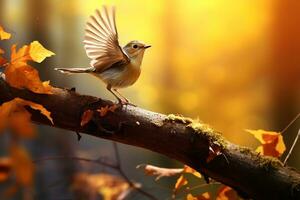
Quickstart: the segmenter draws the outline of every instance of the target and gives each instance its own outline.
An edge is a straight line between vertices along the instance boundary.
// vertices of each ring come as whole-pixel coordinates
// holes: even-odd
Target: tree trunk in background
[[[274,7],[274,21],[272,31],[271,45],[272,52],[271,63],[269,71],[271,76],[272,83],[271,88],[271,101],[273,104],[271,107],[272,110],[273,126],[277,130],[282,130],[297,113],[299,113],[300,105],[299,101],[300,91],[300,16],[300,0],[278,0]],[[284,134],[288,134],[284,137],[289,139],[287,143],[289,147],[297,131],[300,127],[299,121],[295,124]],[[295,155],[290,158],[290,165],[297,160]],[[298,149],[294,150],[295,154],[300,151],[300,145],[298,145]]]
[[[46,165],[38,165],[37,168],[40,172],[37,176],[37,190],[38,192],[37,197],[38,199],[65,198],[70,198],[69,187],[71,184],[71,179],[75,170],[75,164],[72,160],[63,162],[55,161]],[[30,34],[27,37],[27,43],[37,40],[48,49],[54,49],[52,39],[50,18],[53,12],[51,0],[28,0],[26,7],[27,15],[26,22],[28,30],[26,32]],[[37,143],[33,145],[33,155],[37,158],[52,155],[74,155],[74,152],[69,140],[68,134],[59,134],[55,136],[49,128],[39,127],[39,133],[41,137],[35,141]],[[42,80],[51,80],[51,70],[53,70],[54,60],[49,59],[44,62],[42,67],[39,67],[38,64],[35,65],[39,70]],[[51,140],[49,140],[49,135],[51,135]],[[67,59],[69,55],[65,55]],[[57,166],[55,168],[51,165]]]

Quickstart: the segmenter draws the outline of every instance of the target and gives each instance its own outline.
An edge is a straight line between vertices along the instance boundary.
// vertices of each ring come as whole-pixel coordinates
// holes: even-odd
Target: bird
[[[118,32],[116,27],[115,12],[115,7],[103,6],[101,10],[97,9],[94,14],[89,17],[86,23],[85,34],[83,43],[87,56],[91,59],[90,63],[90,67],[82,68],[55,68],[55,70],[68,74],[77,73],[86,73],[95,76],[101,80],[106,84],[106,89],[113,94],[118,101],[119,104],[130,104],[129,100],[120,93],[117,89],[129,87],[134,84],[139,78],[141,71],[141,66],[145,50],[151,46],[137,40],[130,41],[123,47],[119,46]]]

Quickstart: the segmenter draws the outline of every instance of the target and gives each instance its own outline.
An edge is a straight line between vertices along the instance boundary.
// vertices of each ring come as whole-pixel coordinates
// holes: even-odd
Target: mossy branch
[[[109,112],[104,116],[100,116],[97,110],[101,107],[114,105],[111,101],[105,100],[90,96],[82,95],[70,90],[56,88],[53,95],[38,94],[25,90],[21,90],[10,87],[3,79],[0,79],[0,103],[19,97],[28,100],[41,104],[51,112],[54,123],[53,126],[47,118],[42,115],[37,111],[29,109],[32,114],[32,120],[37,123],[43,124],[83,133],[110,140],[148,149],[160,153],[177,160],[192,167],[208,177],[212,178],[234,188],[243,196],[247,198],[260,199],[300,199],[300,175],[296,170],[283,166],[279,160],[272,158],[260,155],[247,148],[232,144],[207,125],[200,122],[196,122],[189,118],[181,117],[174,115],[165,115],[145,110],[137,107],[129,106],[124,106],[117,109],[113,112]],[[81,116],[87,108],[93,111],[92,119],[85,125],[81,126]],[[213,155],[210,149],[214,150]]]

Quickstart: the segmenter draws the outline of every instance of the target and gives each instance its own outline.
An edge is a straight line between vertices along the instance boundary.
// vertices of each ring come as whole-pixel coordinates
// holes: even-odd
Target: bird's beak
[[[144,49],[146,49],[152,46],[150,45],[146,45],[145,47],[144,45]]]

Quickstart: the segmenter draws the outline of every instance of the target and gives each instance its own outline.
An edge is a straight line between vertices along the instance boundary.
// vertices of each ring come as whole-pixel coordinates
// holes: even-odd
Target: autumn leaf
[[[29,47],[30,47],[29,49],[30,57],[31,57],[33,61],[40,63],[47,57],[49,57],[56,54],[54,54],[54,53],[44,48],[38,41],[35,41],[31,43]]]
[[[26,63],[30,61],[42,62],[46,57],[48,57],[55,54],[50,51],[46,50],[39,42],[35,41],[29,45],[25,45],[21,48],[17,50],[16,45],[12,45],[11,50],[11,60],[8,66],[6,67],[4,72],[6,77],[6,81],[13,87],[21,89],[25,88],[30,90],[36,93],[48,94],[52,94],[52,88],[49,84],[49,82],[41,82],[38,71]]]
[[[0,67],[6,63],[7,63],[7,60],[1,56],[3,53],[4,55],[4,50],[3,50],[0,48]]]
[[[1,25],[0,27],[0,40],[6,40],[11,38],[11,34],[4,31],[3,27]]]
[[[51,113],[45,109],[42,105],[29,101],[20,98],[16,98],[8,102],[3,103],[0,107],[0,132],[1,132],[6,128],[10,127],[14,132],[20,136],[26,137],[30,137],[34,136],[34,130],[32,126],[32,124],[30,120],[30,113],[23,107],[27,106],[31,107],[33,109],[38,110],[45,116],[53,123],[51,116],[50,117]]]
[[[84,112],[81,117],[81,121],[80,125],[83,126],[87,124],[92,118],[93,114],[93,111],[89,109],[85,111]]]
[[[227,186],[222,186],[218,191],[217,195],[216,200],[238,200],[240,199],[237,193],[231,188]]]
[[[198,196],[193,196],[192,194],[188,194],[186,200],[211,200],[211,197],[209,193],[207,192],[204,193]]]
[[[118,107],[118,105],[114,104],[110,106],[106,105],[105,107],[100,107],[102,108],[96,110],[99,112],[99,113],[101,117],[103,117],[109,112],[114,112]]]
[[[152,165],[146,164],[148,165],[142,164],[135,167],[138,169],[144,169],[145,174],[151,176],[156,176],[155,180],[157,181],[161,178],[164,177],[168,177],[175,176],[181,174],[185,170],[182,168],[163,168]]]
[[[72,186],[73,191],[74,190],[75,194],[80,194],[83,198],[81,199],[92,199],[91,197],[95,198],[96,193],[97,194],[102,196],[104,200],[111,200],[124,199],[131,189],[128,183],[122,179],[116,176],[101,173],[99,174],[94,174],[80,173],[75,176]]]
[[[12,157],[13,168],[15,171],[16,175],[16,179],[17,183],[23,186],[32,186],[33,182],[34,172],[34,166],[30,157],[26,150],[20,146],[16,145],[12,145],[10,149],[11,159]]]
[[[0,160],[0,183],[6,181],[9,177],[12,167],[12,159],[9,157],[1,157]]]
[[[192,168],[186,165],[184,167],[181,175],[177,180],[174,187],[173,192],[175,195],[179,189],[184,186],[188,184],[188,180],[184,177],[184,173],[187,173],[192,174],[198,178],[201,178],[201,174]]]
[[[256,151],[268,156],[279,157],[283,154],[286,149],[283,139],[283,138],[280,132],[276,132],[261,130],[251,130],[247,129],[245,130],[250,133],[255,136],[254,137],[260,141],[262,145],[257,148]]]
[[[17,64],[11,65],[11,64],[7,67],[6,68],[4,72],[5,73],[6,81],[13,87],[15,87],[21,89],[25,88],[30,90],[36,93],[47,94],[52,94],[52,87],[48,84],[44,84],[40,79],[38,71],[32,67],[26,64],[22,65],[24,63],[19,63]]]

